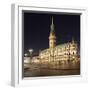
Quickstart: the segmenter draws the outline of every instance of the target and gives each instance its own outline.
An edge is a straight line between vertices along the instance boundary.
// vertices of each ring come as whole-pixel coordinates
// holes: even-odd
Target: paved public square
[[[46,76],[55,76],[68,75],[80,75],[80,64],[79,63],[71,64],[73,63],[69,64],[56,65],[46,64],[35,64],[33,63],[29,65],[30,67],[29,68],[25,68],[24,71],[24,77],[33,77]]]

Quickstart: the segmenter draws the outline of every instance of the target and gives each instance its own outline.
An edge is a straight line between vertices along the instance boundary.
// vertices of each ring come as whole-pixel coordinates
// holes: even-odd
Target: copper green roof
[[[55,49],[56,48],[63,48],[69,44],[71,43],[65,43],[63,44],[56,45]],[[46,49],[45,49],[41,51],[43,53],[48,51],[49,49],[50,48]]]
[[[55,47],[58,48],[62,48],[68,45],[69,44],[71,43],[63,43],[65,44],[60,44]]]

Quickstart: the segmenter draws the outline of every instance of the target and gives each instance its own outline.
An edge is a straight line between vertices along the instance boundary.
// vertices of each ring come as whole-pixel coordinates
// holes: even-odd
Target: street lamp
[[[29,55],[26,53],[23,55],[26,57]]]
[[[29,49],[30,57],[31,60],[32,58],[33,49]]]

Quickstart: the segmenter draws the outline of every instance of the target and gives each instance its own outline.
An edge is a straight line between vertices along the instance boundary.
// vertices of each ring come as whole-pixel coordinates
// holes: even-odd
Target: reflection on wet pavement
[[[48,64],[44,65],[46,64],[35,64],[33,63],[29,65],[31,67],[26,69],[25,67],[24,72],[24,77],[33,77],[46,76],[55,76],[68,75],[80,75],[80,64],[78,63],[73,64],[73,63],[59,65],[55,65],[54,63],[54,65]]]

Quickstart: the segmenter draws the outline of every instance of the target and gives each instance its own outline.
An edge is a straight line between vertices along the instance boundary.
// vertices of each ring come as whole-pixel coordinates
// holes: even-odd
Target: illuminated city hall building
[[[50,30],[49,41],[49,48],[45,49],[41,51],[40,50],[39,56],[35,56],[32,58],[32,62],[37,63],[45,63],[43,64],[48,63],[58,63],[56,64],[60,63],[58,64],[63,63],[67,63],[71,61],[72,62],[78,62],[80,59],[78,53],[78,46],[76,42],[72,39],[72,41],[70,42],[58,45],[56,45],[56,38],[57,38],[55,34],[54,23],[53,22],[53,18],[52,16],[52,21],[50,29],[52,30]]]
[[[50,62],[59,63],[66,63],[70,61],[75,62],[79,61],[78,50],[78,46],[76,42],[75,44],[75,42],[72,38],[72,41],[70,42],[58,45],[56,45],[56,37],[54,28],[53,17],[52,18],[51,29],[49,37],[49,48],[46,49],[41,51],[39,55],[40,62],[43,63],[50,63],[48,62],[52,63]]]

